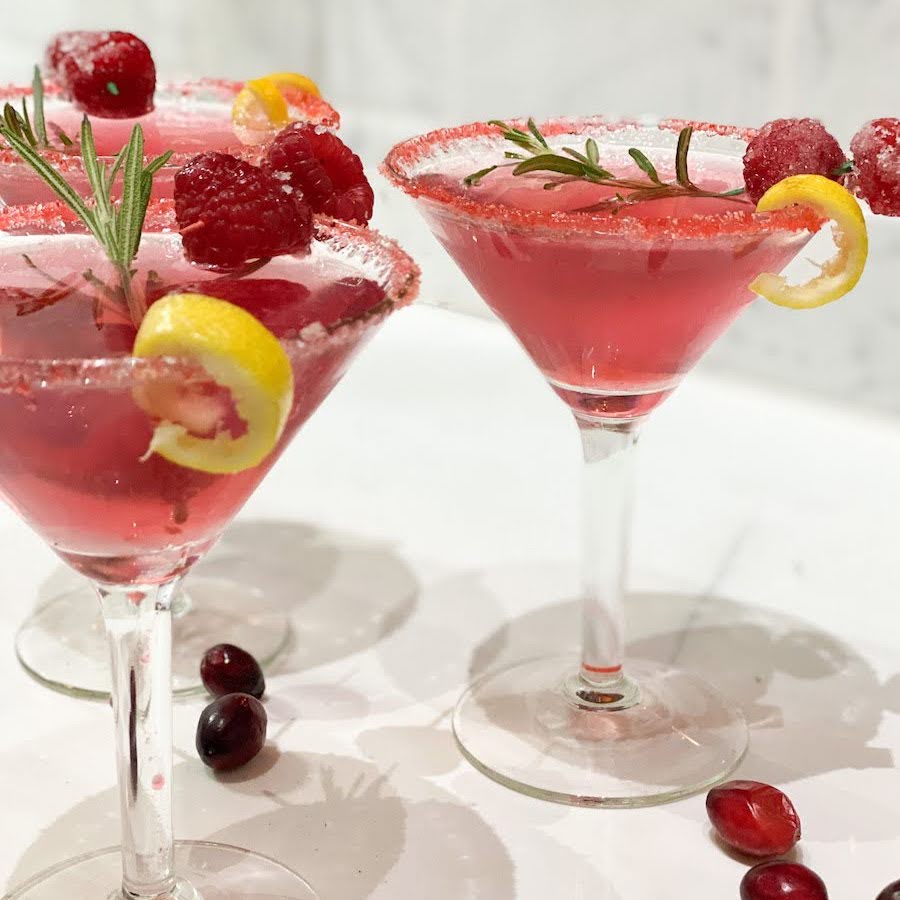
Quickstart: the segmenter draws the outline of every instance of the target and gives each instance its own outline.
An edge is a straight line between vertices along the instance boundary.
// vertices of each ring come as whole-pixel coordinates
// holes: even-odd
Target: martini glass
[[[243,306],[252,311],[258,294],[270,312],[276,298],[282,344],[294,368],[295,392],[285,431],[274,451],[258,467],[222,476],[177,466],[154,454],[142,461],[153,426],[134,398],[144,392],[176,390],[216,396],[206,372],[187,360],[129,357],[133,326],[95,325],[95,291],[81,275],[89,268],[98,283],[112,283],[113,273],[97,242],[62,208],[9,208],[0,214],[0,314],[4,339],[0,356],[0,494],[67,564],[90,580],[103,612],[111,657],[112,691],[122,824],[122,845],[60,864],[7,896],[19,900],[57,900],[61,897],[195,898],[200,897],[315,898],[304,880],[278,863],[237,848],[204,843],[174,843],[171,818],[172,767],[170,662],[172,601],[181,578],[214,543],[301,426],[336,384],[355,354],[394,309],[412,300],[419,284],[416,266],[395,244],[366,229],[325,220],[316,222],[317,238],[308,255],[277,257],[239,282]],[[199,291],[218,275],[187,263],[169,210],[151,205],[136,266],[136,285],[152,271],[171,291],[187,284]],[[360,302],[359,284],[367,285],[366,304]]]
[[[92,118],[93,133],[101,161],[108,162],[127,142],[135,123],[144,130],[147,161],[167,149],[175,150],[172,157],[153,180],[154,197],[172,197],[175,173],[195,154],[210,150],[246,155],[255,151],[238,140],[232,121],[232,104],[244,83],[206,79],[167,85],[157,89],[154,110],[143,117],[126,119]],[[290,631],[287,614],[269,604],[261,590],[251,613],[246,610],[247,585],[198,573],[191,579],[189,592],[180,590],[173,602],[173,688],[179,696],[202,690],[198,662],[210,645],[235,642],[253,654],[263,665],[270,664],[287,645]],[[50,597],[24,622],[16,637],[16,653],[24,668],[41,683],[68,694],[98,699],[108,697],[111,688],[105,629],[92,591],[74,587]],[[10,147],[0,147],[0,202],[11,205],[55,201],[55,196],[40,177]],[[79,134],[82,113],[63,97],[53,83],[45,84],[45,116],[72,138]],[[91,195],[79,154],[49,150],[43,154],[83,196]],[[331,127],[340,121],[335,111],[321,98],[306,94],[292,103],[292,113]],[[16,103],[33,92],[30,84],[0,89],[0,102]],[[251,138],[262,142],[273,135],[261,132]]]
[[[555,176],[545,172],[519,176],[502,167],[468,188],[462,178],[499,162],[511,147],[492,124],[476,124],[434,132],[397,145],[387,157],[382,171],[413,199],[435,235],[494,312],[504,321],[575,418],[584,452],[583,634],[581,657],[549,655],[488,674],[469,688],[454,711],[454,731],[463,753],[480,770],[505,785],[528,794],[569,804],[620,807],[651,805],[697,792],[722,779],[741,760],[749,740],[743,714],[714,688],[688,672],[646,660],[631,660],[625,667],[624,600],[635,444],[642,421],[669,395],[714,340],[753,298],[747,286],[762,271],[781,271],[821,225],[812,213],[796,208],[762,216],[735,199],[685,197],[614,206],[612,189],[578,180],[544,188]],[[556,152],[563,147],[583,148],[588,137],[597,140],[602,164],[613,172],[640,175],[626,151],[633,146],[647,154],[667,181],[674,176],[677,139],[685,121],[645,125],[592,118],[554,121],[539,126]],[[717,193],[742,184],[741,158],[752,131],[695,123],[690,162],[693,181]]]

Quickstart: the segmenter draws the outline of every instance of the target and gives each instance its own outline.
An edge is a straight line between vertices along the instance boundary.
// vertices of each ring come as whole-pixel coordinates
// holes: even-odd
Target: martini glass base
[[[192,575],[185,594],[179,597],[173,610],[173,693],[182,696],[200,692],[203,688],[199,673],[200,662],[206,650],[218,643],[234,643],[248,651],[264,666],[269,665],[287,646],[290,634],[289,622],[285,614],[265,609],[262,597],[253,596],[255,589],[227,580]],[[98,601],[92,590],[85,587],[71,590],[52,599],[34,612],[21,627],[16,639],[16,649],[19,660],[28,673],[44,685],[68,695],[96,699],[107,699],[110,693],[109,652]]]
[[[304,879],[276,861],[249,851],[223,844],[190,841],[175,843],[175,868],[179,875],[178,884],[170,900],[318,900],[318,896]],[[63,898],[84,898],[88,900],[121,900],[121,848],[115,847],[78,857],[41,873],[5,896],[2,900],[59,900]]]
[[[640,807],[671,801],[702,791],[722,780],[738,765],[748,746],[748,730],[741,712],[704,681],[689,673],[644,661],[629,663],[627,670],[637,687],[638,701],[623,710],[612,696],[610,708],[580,701],[570,690],[579,668],[578,658],[556,656],[530,660],[487,675],[471,686],[458,703],[453,720],[455,736],[465,757],[480,771],[504,785],[531,796],[577,806]]]

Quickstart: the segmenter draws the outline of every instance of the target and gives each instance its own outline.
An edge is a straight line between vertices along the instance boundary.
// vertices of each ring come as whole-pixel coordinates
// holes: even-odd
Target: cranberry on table
[[[900,880],[897,880],[885,887],[877,896],[876,900],[900,900]]]
[[[196,747],[201,760],[216,771],[231,771],[244,765],[254,758],[264,746],[266,738],[267,714],[262,704],[249,694],[233,693],[216,699],[201,713],[196,736]]]
[[[723,784],[709,791],[706,800],[706,808],[711,822],[722,841],[734,849],[746,854],[759,857],[769,857],[783,855],[795,845],[801,836],[801,824],[794,806],[785,794],[771,785],[749,780],[735,780]]]
[[[202,681],[207,690],[214,696],[218,697],[233,693],[243,693],[251,695],[257,699],[261,699],[266,689],[264,674],[257,660],[249,653],[241,648],[231,644],[219,644],[206,651],[201,662],[200,671]]]
[[[741,900],[829,900],[824,882],[816,873],[802,864],[780,860],[773,860],[755,866],[747,872],[741,882],[740,889]]]

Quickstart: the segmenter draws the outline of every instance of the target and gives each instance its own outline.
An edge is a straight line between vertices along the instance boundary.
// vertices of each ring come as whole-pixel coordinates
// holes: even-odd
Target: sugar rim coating
[[[222,79],[203,78],[158,85],[155,96],[157,100],[187,100],[209,107],[222,107],[226,118],[231,122],[231,108],[237,95],[245,87],[245,82]],[[327,102],[314,97],[307,112],[311,114],[309,121],[327,128],[339,128],[340,116]],[[83,171],[80,154],[47,149],[40,154],[63,173]],[[32,97],[32,85],[0,85],[0,103],[10,102],[15,105],[24,97]],[[0,167],[23,167],[31,175],[33,171],[10,146],[0,142]],[[248,158],[259,153],[259,147],[243,145],[235,134],[234,142],[218,151]],[[161,171],[177,169],[183,166],[200,151],[193,149],[174,153]],[[64,100],[61,86],[49,81],[44,83],[44,96]],[[113,155],[99,156],[100,161],[111,162]],[[144,117],[138,117],[134,120],[139,124]],[[144,158],[150,160],[151,154]]]
[[[333,348],[355,342],[366,332],[384,322],[394,311],[412,303],[419,292],[420,268],[395,241],[372,229],[340,221],[327,216],[315,215],[315,239],[326,244],[345,261],[365,269],[377,268],[380,276],[379,285],[385,292],[384,299],[359,315],[328,325],[313,323],[304,326],[297,338],[279,340],[292,362],[313,357]],[[109,389],[129,387],[173,375],[185,380],[209,381],[208,372],[189,360],[169,357],[147,358],[118,356],[112,357],[35,360],[0,359],[0,392],[73,387]],[[18,236],[52,237],[54,233],[72,234],[71,226],[80,220],[62,203],[0,208],[0,242],[3,232],[13,232]],[[178,235],[172,200],[151,201],[144,227],[145,232]],[[37,224],[41,229],[28,231]]]
[[[419,163],[435,155],[435,149],[446,150],[470,140],[497,137],[499,149],[503,147],[497,127],[484,121],[432,131],[396,144],[389,152],[380,168],[383,175],[412,198],[436,204],[461,217],[477,219],[487,225],[537,230],[561,234],[622,235],[635,239],[655,239],[664,237],[707,240],[718,236],[759,237],[780,233],[817,232],[825,222],[809,207],[793,206],[767,213],[758,213],[751,209],[673,217],[639,218],[622,211],[615,215],[605,212],[566,212],[522,209],[468,197],[449,187],[422,180],[416,170]],[[631,129],[677,132],[689,124],[697,134],[727,137],[749,142],[757,133],[755,129],[679,119],[668,119],[649,124],[629,119],[610,120],[601,116],[558,118],[538,125],[543,134],[549,137],[565,134],[593,134]],[[510,119],[509,124],[525,129],[525,119]]]

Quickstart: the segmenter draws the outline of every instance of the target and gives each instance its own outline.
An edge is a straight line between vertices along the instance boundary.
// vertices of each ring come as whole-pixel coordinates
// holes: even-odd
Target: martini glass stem
[[[171,607],[178,579],[161,585],[94,585],[99,595],[111,653],[112,694],[122,829],[123,896],[143,900],[171,895],[175,888],[173,833],[171,805],[172,770],[171,617]]]
[[[611,708],[622,708],[633,705],[639,699],[636,686],[628,682],[623,670],[625,633],[624,595],[629,554],[634,462],[639,421],[599,422],[578,418],[584,456],[583,561],[583,642],[581,668],[573,687],[579,701]]]

